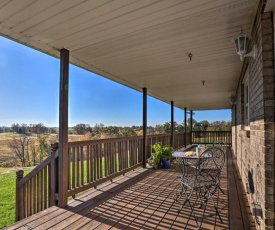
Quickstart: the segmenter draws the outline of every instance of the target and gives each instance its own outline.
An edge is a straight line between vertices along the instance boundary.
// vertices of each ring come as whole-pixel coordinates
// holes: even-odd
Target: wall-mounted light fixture
[[[235,45],[235,48],[238,55],[240,55],[240,60],[243,61],[245,57],[253,57],[253,59],[255,59],[257,54],[257,48],[256,44],[253,45],[253,49],[251,52],[247,53],[247,50],[248,44],[251,39],[252,38],[250,34],[246,33],[243,32],[242,27],[241,29],[241,33],[233,38],[232,41]]]

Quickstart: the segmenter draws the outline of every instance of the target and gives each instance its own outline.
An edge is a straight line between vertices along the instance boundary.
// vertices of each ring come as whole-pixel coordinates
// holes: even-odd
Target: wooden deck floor
[[[179,204],[173,201],[173,193],[177,184],[176,178],[179,173],[175,170],[156,170],[138,169],[122,177],[118,178],[111,183],[107,183],[80,196],[70,201],[68,207],[64,209],[56,207],[52,207],[17,223],[6,229],[185,229],[197,229],[195,221],[191,218],[187,225],[187,221],[190,213],[190,209],[187,205],[178,215]],[[222,224],[216,216],[213,208],[210,204],[206,211],[207,218],[203,222],[202,229],[254,229],[255,227],[248,207],[246,203],[245,196],[239,181],[233,162],[230,151],[227,151],[227,163],[223,170],[221,186],[226,194],[219,193],[219,200],[218,204],[223,222]],[[201,209],[197,208],[195,212],[199,215]]]

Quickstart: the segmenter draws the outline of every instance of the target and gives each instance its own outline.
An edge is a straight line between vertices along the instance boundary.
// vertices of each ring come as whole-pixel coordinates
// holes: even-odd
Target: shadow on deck
[[[140,168],[129,173],[122,177],[117,178],[112,182],[106,183],[79,196],[69,201],[68,207],[64,209],[55,206],[16,223],[6,229],[185,229],[197,229],[196,222],[191,218],[186,226],[191,209],[187,206],[178,214],[179,204],[174,202],[173,197],[174,191],[177,185],[177,179],[178,173],[175,169],[167,170],[149,170]],[[222,224],[215,214],[214,209],[210,204],[206,210],[206,218],[203,222],[202,229],[254,229],[255,227],[245,196],[244,192],[234,166],[230,150],[228,148],[227,155],[227,163],[222,175],[221,187],[225,192],[225,194],[219,193],[218,205],[223,222]],[[200,215],[201,209],[197,209],[196,214]]]

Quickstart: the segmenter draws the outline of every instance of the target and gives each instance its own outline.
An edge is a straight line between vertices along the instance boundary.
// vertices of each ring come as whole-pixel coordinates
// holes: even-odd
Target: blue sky
[[[14,123],[21,123],[31,124],[42,123],[47,126],[58,126],[59,75],[59,60],[47,55],[12,41],[0,36],[0,126],[9,126]],[[69,99],[69,127],[81,123],[89,124],[93,126],[97,123],[102,123],[106,125],[128,126],[137,125],[142,125],[142,93],[129,88],[92,73],[70,64]],[[148,96],[148,125],[162,124],[170,120],[170,105]],[[231,110],[218,110],[213,111],[195,111],[194,119],[198,121],[205,120],[211,121],[223,120],[227,121],[231,120]],[[175,121],[178,123],[183,123],[184,113],[181,109],[175,108]]]

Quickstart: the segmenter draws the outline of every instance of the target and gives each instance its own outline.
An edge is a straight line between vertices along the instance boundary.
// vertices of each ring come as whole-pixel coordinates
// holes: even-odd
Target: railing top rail
[[[24,177],[18,182],[18,186],[20,186],[20,187],[24,184],[30,179],[38,173],[39,173],[39,171],[46,167],[49,163],[50,165],[51,159],[50,155],[48,158],[43,161],[43,162],[38,165],[28,174]]]
[[[50,164],[51,160],[51,156],[50,156],[47,158],[33,169],[33,170],[19,181],[18,184],[19,187],[23,186],[26,182],[36,175],[40,171],[48,165]],[[55,158],[59,157],[58,156],[58,151],[56,151],[55,154]]]
[[[140,136],[132,136],[130,137],[113,138],[105,139],[92,140],[80,141],[68,142],[68,147],[75,147],[89,145],[96,144],[107,143],[111,143],[120,141],[131,140],[141,139],[144,137]]]
[[[80,141],[68,142],[68,146],[69,148],[74,147],[90,145],[94,144],[111,143],[121,141],[130,140],[134,140],[138,139],[139,140],[143,139],[143,136],[131,136],[129,137],[111,138],[106,139],[90,140]],[[147,138],[162,137],[168,136],[171,134],[156,134],[152,135],[147,135]],[[184,134],[182,133],[174,133],[177,134]]]
[[[191,131],[194,133],[222,133],[226,132],[227,133],[231,133],[231,131]]]
[[[172,134],[168,133],[170,134],[155,134],[147,135],[148,138],[158,137],[162,137],[169,136]],[[174,133],[174,135],[182,135],[185,133]],[[186,132],[189,133],[191,132]]]

